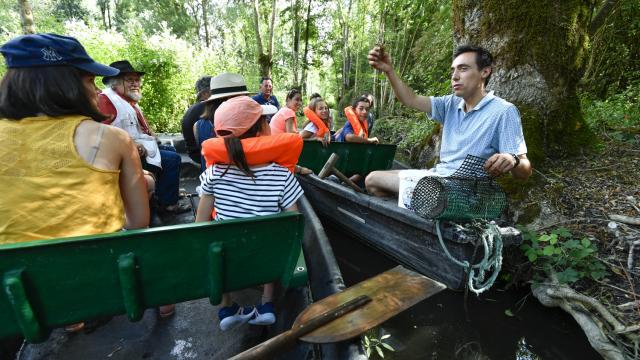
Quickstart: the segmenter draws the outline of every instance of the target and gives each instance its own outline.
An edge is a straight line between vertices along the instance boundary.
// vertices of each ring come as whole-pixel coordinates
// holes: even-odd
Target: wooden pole
[[[342,173],[334,167],[339,159],[339,157],[336,153],[332,153],[332,154],[327,161],[323,167],[318,175],[319,179],[324,179],[328,176],[332,174],[336,176],[342,181],[346,183],[346,184],[357,192],[364,193],[364,190],[361,188]]]

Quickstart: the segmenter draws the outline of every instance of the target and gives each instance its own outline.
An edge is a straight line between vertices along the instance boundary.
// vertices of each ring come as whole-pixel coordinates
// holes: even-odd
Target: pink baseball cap
[[[271,115],[277,113],[277,108],[272,105],[261,105],[251,98],[246,96],[236,96],[222,103],[215,112],[214,117],[214,121],[216,134],[220,137],[239,137],[252,127],[261,116],[266,115]]]

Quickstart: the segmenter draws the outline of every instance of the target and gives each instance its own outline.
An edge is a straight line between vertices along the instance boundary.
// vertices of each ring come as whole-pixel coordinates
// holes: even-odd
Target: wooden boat
[[[0,278],[4,284],[0,296],[0,340],[22,335],[26,340],[16,359],[78,359],[95,358],[128,359],[204,358],[225,359],[289,328],[299,313],[309,304],[343,289],[344,282],[321,224],[305,198],[300,201],[301,214],[283,213],[277,215],[210,223],[186,224],[108,234],[0,246]],[[279,320],[271,327],[244,327],[223,333],[217,327],[216,305],[223,293],[234,291],[235,301],[250,304],[259,301],[260,291],[254,286],[277,280],[282,286],[276,305]],[[301,343],[278,358],[284,359],[365,359],[356,340],[334,344],[316,345]],[[66,334],[59,326],[80,321],[114,317],[90,334]],[[158,319],[153,307],[178,302],[176,314],[169,319]]]
[[[327,221],[353,234],[362,241],[397,262],[445,284],[451,289],[461,289],[465,287],[468,272],[448,258],[437,237],[435,221],[422,218],[411,211],[397,206],[397,199],[375,197],[355,191],[341,184],[328,180],[323,180],[315,175],[297,177],[307,197],[318,214]],[[298,164],[311,168],[317,175],[333,152],[338,154],[340,158],[335,167],[347,176],[358,174],[365,175],[375,170],[390,170],[394,163],[395,145],[376,145],[349,143],[332,143],[325,149],[319,142],[306,142]],[[444,244],[453,258],[470,261],[474,265],[483,254],[479,238],[466,228],[458,224],[441,221],[440,226]],[[521,242],[521,235],[514,227],[499,228],[505,246],[516,245]],[[476,259],[471,259],[477,246]]]

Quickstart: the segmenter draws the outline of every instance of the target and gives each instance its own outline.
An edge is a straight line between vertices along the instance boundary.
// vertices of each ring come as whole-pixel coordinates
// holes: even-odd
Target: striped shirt
[[[252,168],[255,178],[250,177],[233,165],[214,165],[208,168],[200,175],[201,189],[204,194],[213,195],[216,212],[216,220],[220,220],[276,214],[292,206],[303,194],[302,189],[292,173],[288,169],[277,164],[273,163],[264,167]]]

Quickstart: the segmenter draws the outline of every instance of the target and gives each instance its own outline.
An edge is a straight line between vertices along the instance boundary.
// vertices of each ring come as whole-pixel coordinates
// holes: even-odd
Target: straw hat
[[[240,95],[247,95],[252,94],[247,91],[247,87],[243,77],[241,75],[232,73],[224,73],[211,78],[210,86],[211,96],[205,101],[209,101],[222,98]]]

